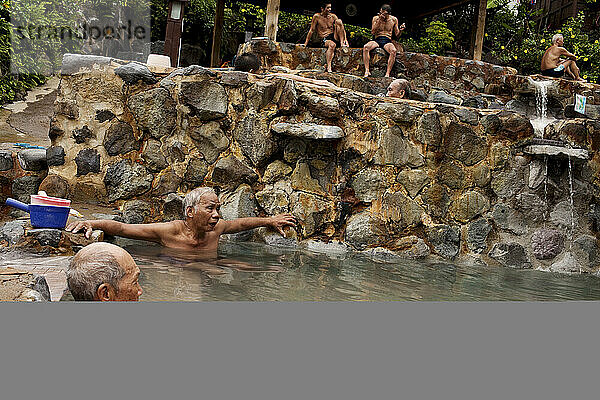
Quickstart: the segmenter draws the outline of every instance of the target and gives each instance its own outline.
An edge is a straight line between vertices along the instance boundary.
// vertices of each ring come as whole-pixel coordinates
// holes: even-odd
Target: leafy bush
[[[442,55],[445,50],[451,49],[454,42],[454,34],[447,26],[446,22],[434,20],[427,26],[425,36],[420,41],[420,47],[422,51],[434,54]]]

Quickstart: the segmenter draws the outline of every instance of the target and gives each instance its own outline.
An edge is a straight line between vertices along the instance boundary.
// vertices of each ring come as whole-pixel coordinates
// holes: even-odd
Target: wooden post
[[[220,52],[221,43],[222,39],[222,35],[224,20],[224,14],[225,0],[217,0],[215,16],[212,42],[211,63],[211,67],[218,67],[221,65]]]
[[[481,60],[485,27],[485,23],[487,4],[487,0],[479,0],[479,6],[477,16],[475,40],[473,54],[473,59],[478,61]]]
[[[280,0],[268,0],[267,6],[267,10],[265,26],[265,34],[271,41],[276,41],[277,32],[278,26],[278,20],[280,4]]]

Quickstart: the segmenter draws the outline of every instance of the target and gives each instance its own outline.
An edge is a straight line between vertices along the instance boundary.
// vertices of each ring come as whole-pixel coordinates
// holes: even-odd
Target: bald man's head
[[[396,79],[392,81],[388,87],[386,96],[390,97],[403,98],[409,98],[410,94],[410,86],[409,82],[405,79]]]
[[[66,274],[69,288],[76,301],[137,301],[142,292],[138,279],[140,271],[130,254],[120,247],[104,242],[89,244],[78,252],[72,259]]]

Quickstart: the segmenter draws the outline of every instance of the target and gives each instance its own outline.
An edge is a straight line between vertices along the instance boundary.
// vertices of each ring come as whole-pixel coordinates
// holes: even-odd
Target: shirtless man
[[[579,74],[580,71],[575,62],[576,56],[568,51],[563,47],[564,41],[563,35],[559,34],[555,34],[552,38],[552,45],[547,49],[542,58],[541,63],[541,75],[558,78],[563,76],[566,70],[573,79],[579,81],[584,81]],[[561,55],[567,58],[568,59],[561,59]]]
[[[327,48],[326,52],[327,72],[332,72],[332,68],[331,64],[337,44],[341,43],[341,47],[348,47],[348,43],[344,26],[341,20],[335,14],[331,13],[331,2],[323,2],[321,6],[321,12],[313,15],[310,28],[305,41],[304,46],[307,46],[315,30],[322,41],[323,47]]]
[[[235,233],[260,227],[269,227],[284,235],[284,227],[288,226],[295,227],[295,218],[290,214],[282,214],[272,217],[254,217],[240,218],[229,221],[222,220],[219,212],[221,204],[214,190],[208,187],[201,187],[193,190],[186,195],[183,202],[183,211],[186,219],[162,223],[138,224],[127,224],[111,220],[97,220],[72,222],[65,230],[75,233],[82,230],[89,239],[93,229],[103,230],[106,234],[156,242],[168,248],[206,252],[207,255],[216,255],[220,235]]]
[[[385,77],[389,77],[395,61],[397,51],[392,41],[392,34],[399,36],[401,31],[406,27],[404,23],[399,27],[397,18],[391,15],[391,8],[388,4],[384,4],[381,8],[379,14],[372,19],[372,32],[374,40],[370,41],[363,46],[363,59],[365,67],[365,72],[364,77],[370,76],[370,51],[378,47],[382,48],[389,54],[387,68]]]

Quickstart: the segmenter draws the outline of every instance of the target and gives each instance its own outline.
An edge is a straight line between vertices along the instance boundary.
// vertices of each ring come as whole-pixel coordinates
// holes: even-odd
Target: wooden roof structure
[[[373,16],[377,14],[382,4],[389,4],[392,8],[392,14],[398,17],[400,21],[416,20],[431,15],[471,2],[478,6],[478,11],[473,26],[475,37],[473,49],[473,60],[481,59],[487,4],[487,0],[425,0],[408,2],[404,0],[382,0],[375,2],[371,0],[332,0],[332,11],[346,23],[370,28]],[[265,24],[265,36],[272,40],[276,40],[279,10],[310,15],[320,11],[321,0],[242,0],[242,1],[266,8],[267,12]],[[217,66],[219,62],[218,55],[223,22],[223,12],[225,0],[217,0],[217,6],[213,39],[213,50],[211,60],[212,66]]]

